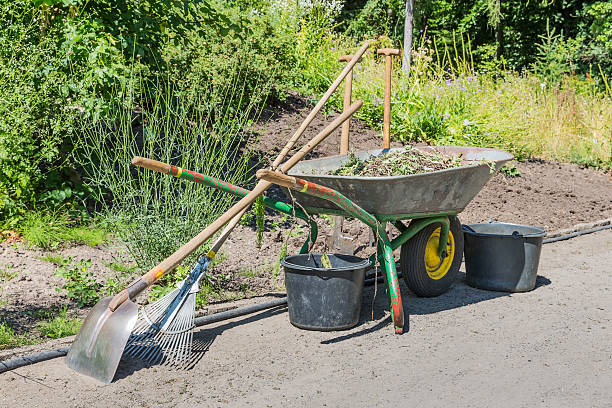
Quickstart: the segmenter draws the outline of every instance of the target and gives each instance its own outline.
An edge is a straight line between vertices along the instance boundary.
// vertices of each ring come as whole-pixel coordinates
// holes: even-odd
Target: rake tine
[[[192,299],[196,296],[190,295],[186,302],[186,308],[184,316],[180,330],[185,330],[188,328],[189,320],[193,313],[192,308],[193,303]],[[186,352],[187,347],[187,343],[189,339],[189,332],[191,331],[186,331],[182,337],[178,351],[176,361],[181,362]]]

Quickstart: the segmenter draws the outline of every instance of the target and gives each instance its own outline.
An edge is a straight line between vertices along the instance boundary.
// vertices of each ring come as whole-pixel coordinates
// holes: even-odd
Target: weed
[[[281,220],[276,220],[272,222],[271,227],[272,230],[275,231],[279,229],[285,224],[289,221],[290,217],[288,214],[283,214],[280,219]]]
[[[411,149],[409,148],[404,151],[392,152],[375,156],[363,161],[352,154],[349,155],[349,160],[340,168],[329,173],[331,174],[347,176],[351,175],[366,176],[396,176],[414,174],[439,170],[461,166],[463,161],[460,157],[446,156],[436,152],[423,152],[417,149]]]
[[[273,287],[276,288],[276,283],[277,279],[280,274],[280,268],[281,262],[282,262],[286,259],[287,255],[287,240],[285,240],[282,247],[278,258],[273,268],[272,274],[273,276]]]
[[[252,211],[248,211],[244,213],[239,222],[239,224],[247,227],[251,226],[253,220],[253,216]]]
[[[216,266],[220,264],[227,259],[228,259],[228,255],[222,252],[221,253],[217,253],[210,266],[212,267]]]
[[[327,224],[328,223],[331,228],[333,228],[335,224],[334,217],[326,214],[319,214],[320,218],[324,220]]]
[[[53,263],[57,265],[60,265],[68,259],[67,257],[60,255],[46,255],[39,258],[40,260],[49,262]]]
[[[263,196],[259,195],[254,204],[255,215],[256,221],[256,244],[257,248],[261,248],[263,240],[263,235],[265,223],[265,207],[263,199]]]
[[[30,344],[33,342],[26,337],[17,335],[14,331],[6,322],[2,321],[0,324],[0,349]]]
[[[256,269],[247,267],[243,268],[241,268],[238,272],[239,275],[242,276],[249,278],[251,278],[259,275],[260,273],[260,271]]]
[[[93,274],[88,269],[91,265],[91,259],[81,260],[77,263],[73,263],[72,258],[68,257],[56,270],[55,275],[65,278],[65,283],[60,290],[58,287],[57,291],[66,290],[68,298],[76,302],[79,307],[90,306],[96,303],[100,297],[99,293],[103,286],[93,278]]]
[[[64,337],[76,334],[81,327],[82,321],[77,318],[72,318],[67,316],[67,305],[59,313],[59,314],[52,319],[38,324],[38,326],[42,336],[55,339]]]
[[[5,282],[11,281],[13,279],[18,276],[19,272],[20,271],[14,270],[14,265],[6,264],[4,268],[0,268],[0,281]]]
[[[514,165],[504,165],[500,170],[506,177],[510,177],[512,178],[517,177],[521,177],[521,174],[518,168]]]
[[[33,212],[26,215],[24,221],[20,226],[20,230],[24,239],[31,246],[39,247],[43,249],[54,249],[64,242],[69,242],[77,244],[85,244],[93,247],[107,241],[108,231],[93,225],[88,226],[75,224],[67,219],[65,215]]]
[[[116,272],[126,275],[130,275],[137,271],[139,269],[137,265],[132,265],[130,266],[125,264],[121,262],[107,262],[109,263],[104,262],[103,264],[107,267]]]

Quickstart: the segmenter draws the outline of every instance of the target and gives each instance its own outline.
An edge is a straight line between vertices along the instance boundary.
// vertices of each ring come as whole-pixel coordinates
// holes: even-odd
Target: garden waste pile
[[[405,150],[379,154],[363,161],[353,154],[349,152],[349,160],[340,168],[330,172],[329,175],[374,177],[385,176],[399,176],[423,173],[439,170],[458,167],[464,164],[461,157],[450,156],[444,155],[438,152],[424,152],[414,148],[408,148]]]

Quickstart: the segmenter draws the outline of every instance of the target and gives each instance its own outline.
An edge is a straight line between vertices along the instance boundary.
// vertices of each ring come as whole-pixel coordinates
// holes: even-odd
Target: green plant
[[[8,264],[1,268],[0,269],[0,281],[3,282],[7,282],[13,279],[19,275],[19,271],[15,270],[13,265]]]
[[[81,327],[82,321],[77,318],[72,318],[67,316],[67,305],[52,319],[44,322],[40,322],[38,326],[42,336],[55,339],[64,337],[76,334]]]
[[[91,306],[97,302],[100,298],[100,292],[103,286],[93,278],[93,274],[88,269],[91,265],[90,259],[73,262],[72,258],[68,257],[56,270],[55,275],[65,278],[65,282],[61,289],[58,288],[57,291],[65,290],[69,299],[75,301],[79,307]]]
[[[112,121],[89,122],[83,129],[82,143],[77,159],[84,167],[89,182],[103,202],[103,213],[121,240],[127,244],[128,249],[140,268],[147,269],[172,253],[223,212],[233,201],[232,195],[220,193],[214,189],[188,182],[177,182],[174,178],[142,170],[134,170],[130,163],[135,155],[153,158],[220,178],[234,184],[243,185],[250,179],[252,150],[240,145],[248,140],[244,128],[258,115],[260,106],[254,102],[241,111],[235,107],[243,105],[245,77],[236,71],[232,83],[226,88],[209,86],[193,97],[177,96],[175,86],[168,82],[164,90],[141,98],[151,101],[135,119],[143,125],[137,129],[133,124],[134,96],[129,88],[122,90],[116,108],[116,118]],[[212,106],[209,102],[220,98],[223,102]],[[195,255],[186,261],[191,264]]]
[[[46,255],[39,258],[39,259],[44,261],[53,263],[57,265],[60,265],[68,259],[68,258],[62,255]]]
[[[4,321],[0,321],[0,349],[19,346],[33,343],[28,338],[24,336],[20,336],[16,334],[12,327],[11,327]]]
[[[263,241],[263,236],[265,225],[265,206],[263,200],[263,196],[259,195],[254,204],[256,223],[256,244],[257,248],[261,248]]]
[[[108,235],[108,231],[104,228],[99,227],[93,224],[85,225],[69,221],[66,214],[62,213],[53,213],[31,212],[26,214],[23,223],[18,227],[23,237],[30,246],[35,246],[44,249],[52,249],[57,248],[62,242],[69,242],[77,244],[85,244],[93,247],[106,242]]]
[[[273,279],[272,285],[275,289],[276,287],[276,283],[277,279],[280,274],[280,268],[281,262],[282,262],[286,259],[287,255],[287,241],[286,239],[282,246],[277,260],[275,264],[274,265],[272,273]]]
[[[500,170],[506,177],[510,177],[512,178],[517,177],[521,177],[521,174],[518,168],[514,165],[504,165]]]
[[[238,274],[245,277],[250,278],[254,277],[259,275],[261,271],[256,268],[246,267],[244,267],[239,269]]]

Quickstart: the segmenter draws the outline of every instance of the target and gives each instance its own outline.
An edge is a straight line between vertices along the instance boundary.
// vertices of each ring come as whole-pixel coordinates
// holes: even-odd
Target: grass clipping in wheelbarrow
[[[371,157],[367,160],[363,161],[350,152],[349,159],[342,167],[329,173],[330,175],[375,177],[384,176],[399,176],[430,172],[440,170],[462,166],[463,162],[461,157],[450,156],[444,155],[438,152],[423,152],[417,149],[410,148],[402,151],[396,151]]]

